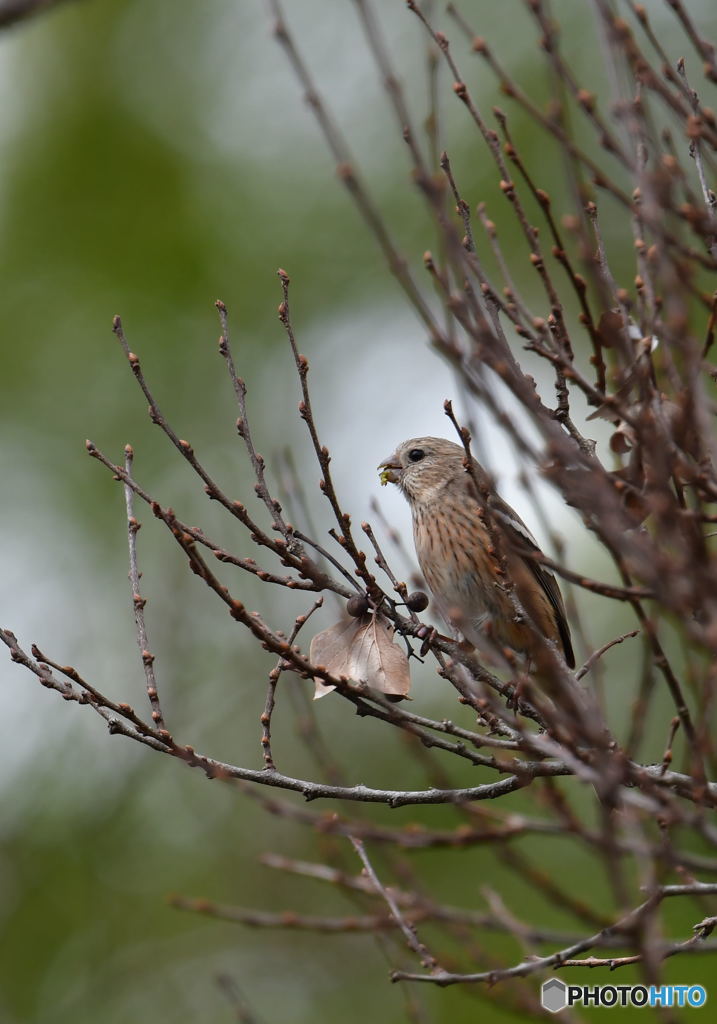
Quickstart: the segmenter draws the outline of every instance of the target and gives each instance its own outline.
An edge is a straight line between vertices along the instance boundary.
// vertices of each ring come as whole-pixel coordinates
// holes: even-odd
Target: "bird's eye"
[[[416,463],[420,461],[424,458],[426,453],[423,449],[419,448],[414,448],[409,451],[408,457],[411,462]]]

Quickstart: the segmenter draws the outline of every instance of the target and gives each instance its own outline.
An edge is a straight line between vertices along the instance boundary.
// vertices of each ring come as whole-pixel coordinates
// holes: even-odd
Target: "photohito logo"
[[[551,978],[541,985],[541,1005],[551,1013],[556,1013],[567,1007],[577,1005],[611,1008],[616,1006],[625,1007],[701,1007],[707,1002],[707,993],[702,985],[668,985],[654,986],[632,985],[568,985],[556,978]]]

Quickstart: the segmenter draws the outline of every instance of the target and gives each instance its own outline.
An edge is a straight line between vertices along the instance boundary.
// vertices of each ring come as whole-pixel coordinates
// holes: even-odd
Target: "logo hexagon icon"
[[[556,978],[552,978],[543,983],[541,989],[541,1003],[542,1007],[552,1013],[556,1013],[565,1008],[567,1004],[567,986],[560,980]]]

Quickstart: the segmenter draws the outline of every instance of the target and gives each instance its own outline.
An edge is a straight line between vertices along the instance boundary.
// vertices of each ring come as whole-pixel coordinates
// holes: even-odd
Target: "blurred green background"
[[[308,108],[272,34],[268,10],[257,0],[189,4],[168,0],[81,0],[0,33],[1,426],[2,622],[115,697],[145,708],[127,581],[122,490],[83,451],[86,436],[117,461],[127,441],[136,447],[135,475],[158,497],[247,557],[252,547],[235,524],[226,524],[146,415],[146,405],[110,332],[112,315],[119,312],[163,410],[231,495],[252,503],[252,479],[232,425],[237,412],[216,344],[219,328],[213,302],[220,296],[229,306],[236,363],[247,380],[255,443],[268,459],[289,446],[311,498],[319,534],[330,525],[296,407],[298,386],[277,314],[279,265],[292,276],[294,319],[301,349],[310,357],[318,427],[332,450],[338,491],[359,523],[379,493],[375,465],[399,441],[414,434],[445,433],[442,399],[458,396],[451,372],[436,359],[338,180]],[[0,1022],[36,1024],[236,1019],[216,976],[230,974],[262,1021],[404,1020],[404,993],[387,982],[389,964],[369,938],[252,931],[174,910],[166,904],[170,892],[269,909],[345,915],[355,906],[340,894],[257,865],[265,850],[314,859],[347,845],[265,813],[244,795],[108,733],[91,711],[64,703],[2,657],[0,832]],[[139,540],[150,637],[168,721],[177,738],[210,755],[259,768],[259,724],[270,658],[261,656],[186,568],[170,537],[142,510]],[[315,0],[287,6],[297,38],[401,245],[420,276],[421,253],[435,243],[410,180],[404,145],[391,115],[351,3]],[[318,725],[340,757],[346,781],[423,787],[426,778],[398,733],[355,718],[341,701],[328,698],[317,706]],[[574,923],[507,871],[498,874],[491,851],[462,851],[412,855],[426,888],[452,902],[481,907],[487,880],[521,916],[565,928]],[[533,25],[518,0],[490,5],[468,0],[461,7],[534,97],[546,96],[547,81]],[[444,138],[467,198],[502,207],[488,163],[442,73]],[[417,124],[426,116],[425,36],[402,2],[376,5]],[[416,991],[431,1021],[520,1020],[485,991]],[[596,36],[586,5],[556,4],[570,54],[590,85],[600,85]],[[242,599],[284,629],[310,601],[227,574]],[[279,768],[311,777],[317,770],[296,738],[286,694],[280,692],[275,741]],[[565,886],[580,895],[587,863],[578,849],[544,840],[528,843],[538,864],[559,861]],[[485,110],[504,100],[438,8],[436,21],[456,39],[456,53]],[[416,711],[441,717],[461,713],[429,670],[416,684]],[[559,163],[517,112],[513,126],[546,181],[559,186]],[[366,811],[374,821],[455,823],[450,811]],[[477,413],[482,443],[499,469],[512,466],[504,441]],[[586,571],[593,556],[566,510],[553,509]],[[592,613],[596,645],[620,630],[600,607]],[[397,495],[379,495],[390,518],[405,530],[409,519]],[[715,34],[715,10],[693,3],[705,35]],[[453,770],[453,782],[464,786],[493,776]],[[679,982],[701,976],[692,962],[674,967]],[[521,506],[509,468],[502,490]],[[517,950],[495,937],[487,952]],[[502,237],[509,252],[515,233],[508,219]],[[689,933],[689,914],[676,925]],[[652,4],[659,26],[663,4]]]

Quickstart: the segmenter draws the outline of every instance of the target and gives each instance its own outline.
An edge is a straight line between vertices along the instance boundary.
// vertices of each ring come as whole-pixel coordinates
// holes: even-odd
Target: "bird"
[[[534,660],[542,661],[546,646],[539,637],[551,642],[561,652],[569,669],[576,665],[564,603],[555,577],[530,554],[541,555],[537,542],[519,516],[495,491],[487,473],[475,458],[469,464],[464,447],[443,438],[419,437],[402,442],[379,466],[381,484],[395,483],[408,501],[412,512],[414,543],[420,568],[440,614],[470,644],[478,649],[507,647]]]

